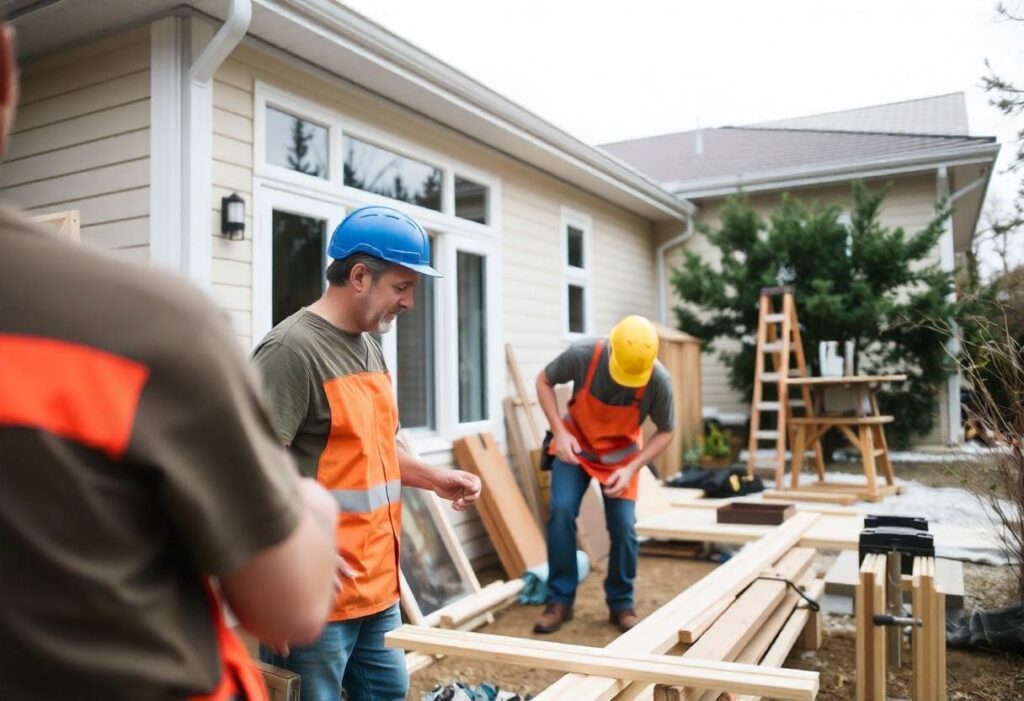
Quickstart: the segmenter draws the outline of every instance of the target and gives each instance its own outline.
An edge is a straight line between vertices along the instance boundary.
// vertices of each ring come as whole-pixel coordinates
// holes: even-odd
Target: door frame
[[[324,258],[325,266],[328,260],[327,251],[331,233],[345,216],[346,208],[340,204],[318,197],[299,194],[294,191],[276,188],[266,183],[256,183],[253,243],[252,321],[252,342],[255,347],[272,328],[273,301],[273,212],[277,210],[325,220]]]

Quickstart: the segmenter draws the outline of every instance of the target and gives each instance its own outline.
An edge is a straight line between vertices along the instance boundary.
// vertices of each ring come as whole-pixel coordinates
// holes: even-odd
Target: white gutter
[[[693,215],[692,211],[687,220],[686,230],[680,234],[659,245],[656,250],[656,267],[658,298],[658,314],[659,322],[665,325],[669,325],[668,318],[665,266],[665,253],[670,249],[683,243],[694,235]]]
[[[215,71],[230,54],[247,33],[252,17],[252,5],[251,0],[230,0],[228,16],[218,32],[195,60],[190,69],[190,79],[200,83],[208,83],[212,78]]]
[[[881,159],[831,164],[817,168],[790,168],[747,175],[738,174],[692,181],[679,181],[665,184],[665,188],[682,197],[693,199],[730,195],[740,188],[747,192],[752,192],[785,188],[814,186],[849,179],[854,176],[863,178],[880,177],[909,172],[930,170],[938,166],[951,167],[961,165],[993,162],[998,153],[1000,144],[992,142],[981,144]]]

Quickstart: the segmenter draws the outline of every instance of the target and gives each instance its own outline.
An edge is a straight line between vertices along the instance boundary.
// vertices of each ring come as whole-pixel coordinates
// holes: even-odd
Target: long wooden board
[[[510,471],[503,455],[491,433],[480,433],[456,440],[453,445],[453,451],[459,467],[480,477],[483,487],[478,510],[509,578],[513,579],[521,577],[527,568],[546,562],[547,558],[546,542]]]
[[[705,661],[691,662],[676,657],[642,654],[612,653],[607,649],[485,634],[426,629],[414,626],[404,625],[384,636],[387,646],[433,654],[443,654],[524,666],[606,676],[648,683],[668,682],[673,684],[721,686],[730,692],[758,694],[795,701],[813,701],[818,691],[818,672],[778,669],[765,670],[757,666]]]
[[[693,617],[695,611],[702,611],[712,606],[723,597],[737,595],[763,571],[772,565],[800,540],[803,535],[818,519],[818,514],[798,514],[756,542],[744,548],[736,555],[641,621],[637,626],[615,639],[604,649],[615,653],[626,652],[664,653],[678,643],[679,621]],[[635,698],[649,688],[647,684],[634,684],[615,678],[589,677],[577,674],[571,674],[562,678],[535,697],[536,701],[592,701],[609,698],[619,692],[623,698]]]

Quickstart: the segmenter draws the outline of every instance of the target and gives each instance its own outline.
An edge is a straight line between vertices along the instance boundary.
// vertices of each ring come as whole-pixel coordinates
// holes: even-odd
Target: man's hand
[[[552,441],[556,457],[563,462],[576,465],[581,464],[576,455],[582,452],[581,448],[575,436],[565,429],[554,435]]]
[[[613,472],[607,483],[603,484],[603,491],[606,496],[613,498],[617,498],[627,490],[633,477],[644,464],[634,461],[620,468]]]
[[[438,471],[433,488],[438,496],[452,502],[452,507],[459,512],[468,509],[479,499],[482,487],[479,479],[476,475],[456,470],[446,469]]]

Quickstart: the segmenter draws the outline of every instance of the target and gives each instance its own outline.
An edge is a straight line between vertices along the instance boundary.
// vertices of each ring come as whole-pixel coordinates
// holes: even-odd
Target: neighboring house
[[[364,204],[383,203],[399,207],[424,224],[434,238],[434,262],[446,277],[420,289],[415,310],[402,316],[383,344],[396,380],[402,423],[416,434],[416,448],[435,464],[450,464],[452,439],[479,430],[504,436],[501,399],[509,393],[503,344],[513,345],[527,382],[573,337],[602,334],[629,312],[656,315],[656,242],[685,232],[691,205],[609,155],[566,134],[364,18],[330,0],[62,0],[51,2],[6,1],[0,7],[17,28],[22,72],[22,100],[10,150],[0,170],[0,196],[34,213],[80,210],[82,242],[179,272],[207,290],[231,318],[246,350],[278,320],[319,296],[327,238],[346,212]],[[475,514],[452,516],[471,558],[491,552]],[[221,202],[236,193],[245,205],[243,238],[221,235]],[[65,286],[74,295],[74,281],[44,281]]]
[[[717,227],[719,212],[727,197],[741,188],[762,216],[778,206],[785,191],[802,200],[848,206],[851,201],[850,182],[859,178],[875,189],[891,182],[893,187],[883,206],[882,223],[913,233],[924,228],[934,215],[937,201],[951,197],[955,209],[932,259],[951,272],[969,250],[998,150],[994,138],[970,137],[963,93],[744,126],[683,132],[603,145],[604,149],[659,181],[665,188],[698,205],[697,220]],[[746,401],[728,386],[725,367],[714,354],[703,355],[704,405],[726,412],[748,412]],[[958,376],[952,376],[940,404],[935,430],[921,442],[935,444],[962,442]],[[698,234],[659,248],[662,281],[669,278],[672,268],[681,264],[684,249],[713,260],[717,252]],[[660,314],[668,316],[677,300],[666,282],[660,289]]]

